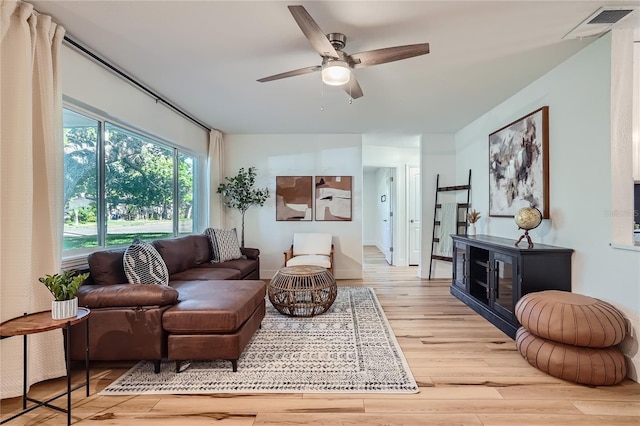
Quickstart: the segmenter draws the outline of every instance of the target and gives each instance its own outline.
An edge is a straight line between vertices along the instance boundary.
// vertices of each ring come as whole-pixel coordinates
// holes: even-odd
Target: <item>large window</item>
[[[79,113],[66,108],[63,112],[64,142],[64,227],[63,250],[67,251],[128,244],[136,238],[150,240],[194,232],[195,190],[196,162],[195,157],[152,137],[100,118]]]

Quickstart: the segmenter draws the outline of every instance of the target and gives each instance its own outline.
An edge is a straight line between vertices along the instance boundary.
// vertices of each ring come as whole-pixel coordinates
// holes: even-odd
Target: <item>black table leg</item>
[[[71,343],[70,322],[67,322],[65,329],[66,331],[66,345],[67,343],[66,352],[66,357],[67,379],[67,425],[69,426],[71,423]]]
[[[90,355],[89,350],[89,318],[86,319],[85,326],[85,350],[86,348],[85,355],[85,372],[86,378],[85,376],[86,390],[86,396],[89,397],[89,377],[90,373],[89,368],[89,359]]]
[[[23,337],[23,398],[22,396],[23,404],[23,410],[25,410],[27,406],[27,371],[28,367],[27,362],[28,364],[27,357],[27,337],[26,333]]]

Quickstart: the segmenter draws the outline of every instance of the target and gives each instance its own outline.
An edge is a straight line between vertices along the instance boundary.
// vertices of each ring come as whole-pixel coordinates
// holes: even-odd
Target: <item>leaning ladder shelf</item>
[[[465,235],[467,231],[467,222],[466,220],[470,203],[471,177],[471,170],[469,170],[468,181],[466,185],[447,186],[439,187],[439,173],[436,178],[436,185],[434,211],[434,221],[432,231],[432,240],[429,273],[429,280],[432,276],[433,260],[439,260],[451,262],[452,257],[435,254],[435,249],[440,242],[440,238],[436,236],[436,231],[442,222],[438,218],[438,212],[442,207],[440,200],[440,194],[444,192],[462,191],[466,191],[466,203],[457,203],[456,210],[456,235]]]

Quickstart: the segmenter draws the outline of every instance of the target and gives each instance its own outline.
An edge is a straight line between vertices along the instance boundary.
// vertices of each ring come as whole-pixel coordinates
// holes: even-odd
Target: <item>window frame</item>
[[[68,250],[61,248],[63,268],[76,267],[86,265],[86,256],[92,252],[108,249],[115,249],[124,245],[106,245],[107,229],[106,202],[105,193],[106,184],[105,141],[107,123],[139,136],[170,150],[173,163],[173,183],[172,187],[174,198],[172,210],[172,238],[181,236],[179,222],[179,165],[181,156],[186,156],[192,159],[193,165],[192,173],[193,177],[192,193],[193,198],[192,215],[192,233],[201,226],[200,203],[205,202],[201,197],[200,183],[201,169],[203,165],[202,156],[192,150],[163,137],[136,126],[83,103],[71,99],[64,96],[62,108],[87,117],[98,122],[98,139],[96,143],[96,172],[97,216],[96,220],[97,234],[97,246],[93,247]],[[64,245],[64,235],[59,244]],[[64,129],[64,121],[62,123]],[[63,176],[65,172],[63,168]]]

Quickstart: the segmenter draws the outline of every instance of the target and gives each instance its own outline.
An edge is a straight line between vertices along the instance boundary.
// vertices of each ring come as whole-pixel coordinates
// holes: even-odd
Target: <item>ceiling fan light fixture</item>
[[[325,64],[322,69],[322,80],[325,84],[334,86],[338,86],[343,85],[349,82],[351,77],[351,72],[348,65],[345,61],[337,60],[333,60]]]

